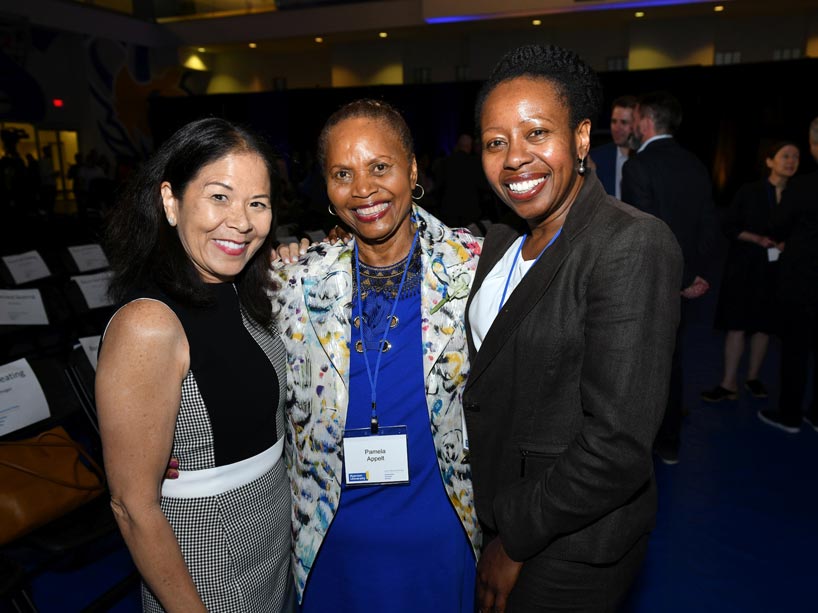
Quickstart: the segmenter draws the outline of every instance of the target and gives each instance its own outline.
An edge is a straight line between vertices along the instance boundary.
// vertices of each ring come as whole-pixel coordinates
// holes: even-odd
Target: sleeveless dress
[[[286,370],[285,349],[275,330],[262,327],[243,313],[233,284],[214,284],[215,304],[202,308],[185,307],[158,291],[147,292],[135,298],[159,300],[172,309],[182,323],[190,348],[191,367],[182,384],[182,395],[171,454],[179,460],[180,479],[163,482],[161,508],[173,528],[187,566],[203,602],[210,612],[279,613],[289,606],[293,587],[289,567],[291,501],[285,465],[280,453],[283,447]],[[143,583],[143,611],[161,613],[164,609]]]
[[[381,426],[407,425],[410,483],[403,485],[348,487],[343,482],[339,507],[320,549],[305,588],[301,613],[386,611],[393,613],[427,611],[474,613],[475,561],[470,542],[442,484],[426,403],[422,363],[419,250],[416,250],[396,312],[398,323],[386,336],[392,347],[382,355],[377,384],[378,419]],[[406,261],[384,269],[361,265],[365,330],[364,342],[373,374],[377,357],[377,348],[387,322]],[[370,428],[371,388],[363,355],[350,346],[350,392],[345,429]],[[352,342],[360,339],[360,328],[352,327]],[[353,297],[353,319],[358,315],[357,292]]]

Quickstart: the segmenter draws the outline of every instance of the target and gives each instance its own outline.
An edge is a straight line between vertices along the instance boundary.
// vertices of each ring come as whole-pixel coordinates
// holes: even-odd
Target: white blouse
[[[512,271],[512,265],[523,240],[522,235],[511,245],[503,256],[495,265],[488,274],[473,299],[469,309],[469,320],[473,339],[476,349],[480,349],[481,345],[501,307],[500,301],[508,278],[508,287],[505,298],[506,303],[514,290],[528,271],[538,259],[524,260],[522,254],[518,257]]]

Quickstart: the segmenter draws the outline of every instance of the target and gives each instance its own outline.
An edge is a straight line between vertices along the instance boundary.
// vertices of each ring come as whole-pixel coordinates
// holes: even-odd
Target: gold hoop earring
[[[411,198],[416,201],[417,201],[421,200],[424,196],[425,195],[425,191],[422,185],[418,183],[417,182],[415,186],[412,190],[412,193]],[[421,192],[420,195],[416,196],[415,197],[414,192],[415,188],[420,188]]]

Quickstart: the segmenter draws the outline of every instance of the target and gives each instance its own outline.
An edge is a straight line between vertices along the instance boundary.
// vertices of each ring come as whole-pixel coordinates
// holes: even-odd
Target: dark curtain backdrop
[[[760,147],[771,140],[792,139],[802,148],[802,173],[814,169],[807,147],[807,130],[810,121],[818,115],[818,94],[812,86],[818,76],[818,59],[804,59],[792,61],[705,67],[694,67],[601,73],[606,97],[605,109],[594,130],[594,142],[600,143],[606,140],[610,101],[622,94],[637,94],[664,88],[680,98],[685,114],[677,139],[700,157],[711,170],[717,203],[727,204],[738,186],[760,176]],[[185,122],[204,116],[219,116],[248,125],[263,133],[286,160],[313,151],[321,127],[326,118],[343,103],[362,97],[371,97],[388,101],[404,113],[416,141],[416,152],[434,157],[450,152],[460,132],[474,130],[473,106],[480,82],[459,83],[275,91],[264,93],[158,98],[151,100],[150,120],[155,142],[160,143]]]

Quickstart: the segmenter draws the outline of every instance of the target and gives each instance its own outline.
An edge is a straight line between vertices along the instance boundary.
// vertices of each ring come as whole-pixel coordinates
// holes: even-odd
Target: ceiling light
[[[200,47],[196,50],[200,53],[202,53],[206,52],[206,49],[204,47]]]
[[[253,49],[257,48],[257,44],[253,42],[252,42],[248,44],[249,48]]]
[[[380,32],[379,35],[380,38],[386,38],[388,37],[388,33],[386,32]]]
[[[718,5],[714,6],[714,12],[723,12],[725,7],[722,5]]]
[[[192,54],[185,62],[183,65],[188,68],[192,70],[199,71],[207,71],[207,67],[199,56]]]
[[[637,18],[641,18],[645,16],[645,13],[642,11],[638,11],[635,13],[635,17]]]
[[[314,41],[317,43],[323,43],[324,41],[324,39],[323,38],[319,36],[320,37],[315,37]]]
[[[532,25],[535,26],[540,26],[542,23],[543,22],[539,19],[536,19],[532,20]]]

